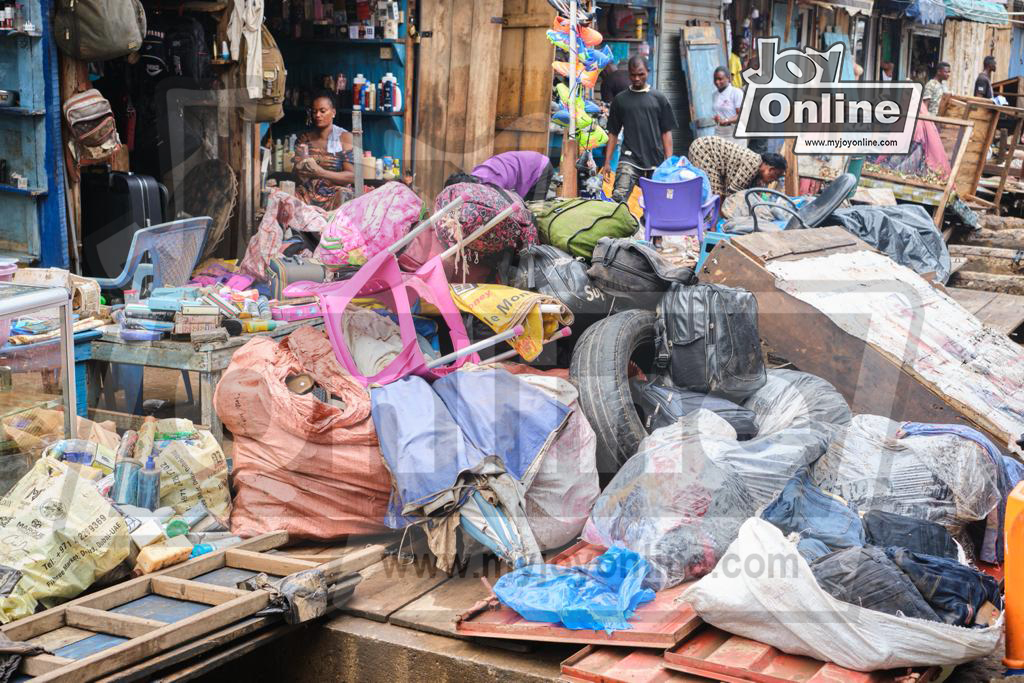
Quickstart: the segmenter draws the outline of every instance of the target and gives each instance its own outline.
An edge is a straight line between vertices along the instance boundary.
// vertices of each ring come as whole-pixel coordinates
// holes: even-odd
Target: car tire
[[[579,391],[579,403],[597,436],[597,463],[603,482],[611,477],[637,450],[641,441],[648,435],[633,402],[629,384],[629,364],[638,351],[648,351],[653,361],[655,333],[655,313],[644,310],[629,310],[608,317],[590,327],[578,341],[570,365],[570,377]]]

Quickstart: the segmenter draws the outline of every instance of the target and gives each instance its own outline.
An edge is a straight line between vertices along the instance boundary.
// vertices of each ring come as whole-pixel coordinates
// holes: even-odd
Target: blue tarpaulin
[[[948,18],[962,19],[976,22],[1003,25],[1008,23],[1009,17],[1005,6],[996,3],[983,0],[915,0],[907,7],[906,15],[918,23],[925,24],[941,24]]]

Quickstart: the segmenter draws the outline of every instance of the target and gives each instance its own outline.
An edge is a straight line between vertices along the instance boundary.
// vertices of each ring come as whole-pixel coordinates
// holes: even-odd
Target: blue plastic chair
[[[139,229],[133,236],[125,265],[119,276],[112,278],[95,278],[102,290],[115,290],[136,289],[141,295],[144,285],[148,291],[156,288],[182,286],[188,282],[202,255],[213,218],[204,216],[179,220]],[[143,368],[139,366],[114,364],[117,385],[125,387],[127,404],[134,407],[134,414],[140,414],[142,409]],[[194,397],[188,371],[181,371],[189,404],[194,404]],[[132,388],[136,388],[134,402],[128,393]],[[142,261],[148,254],[148,262]]]
[[[702,178],[697,178],[680,182],[658,182],[641,177],[639,181],[644,201],[644,215],[645,239],[649,241],[656,235],[668,235],[695,234],[698,240],[702,240],[704,232],[714,226],[718,219],[721,199],[718,195],[712,195],[705,204],[701,202],[702,188]]]

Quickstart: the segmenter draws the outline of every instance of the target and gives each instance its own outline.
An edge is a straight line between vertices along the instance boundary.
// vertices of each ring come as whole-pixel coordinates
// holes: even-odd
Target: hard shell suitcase
[[[279,300],[284,298],[283,290],[289,285],[296,282],[308,281],[318,283],[323,283],[331,280],[331,273],[323,265],[309,261],[298,255],[291,256],[281,256],[270,259],[267,270],[267,274],[271,291],[271,298]]]
[[[167,188],[151,177],[128,172],[82,173],[82,230],[84,274],[93,277],[115,277],[120,274],[126,261],[134,233],[142,228],[163,223],[167,199]]]
[[[748,290],[707,284],[685,285],[674,283],[665,294],[657,308],[656,332],[657,366],[669,369],[673,384],[680,388],[721,396],[737,402],[744,400],[765,384],[767,379],[759,336],[757,302]]]

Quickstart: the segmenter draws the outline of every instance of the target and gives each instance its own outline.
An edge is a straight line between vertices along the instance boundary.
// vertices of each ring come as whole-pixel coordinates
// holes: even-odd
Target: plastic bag
[[[813,657],[859,671],[871,671],[913,666],[954,665],[989,655],[999,644],[1005,619],[1001,614],[995,624],[986,628],[966,628],[940,623],[895,616],[840,602],[821,589],[807,563],[781,531],[762,519],[747,519],[715,570],[688,589],[682,596],[704,621],[731,633],[774,646],[786,653]]]
[[[711,193],[711,187],[707,174],[695,166],[685,156],[671,156],[655,169],[652,175],[652,180],[659,182],[684,182],[698,177],[702,178],[702,191],[701,200],[702,204],[706,203]]]
[[[128,557],[130,540],[127,523],[100,494],[92,482],[79,477],[74,467],[44,456],[0,501],[0,564],[21,572],[21,578],[9,592],[0,596],[0,624],[31,615],[39,602],[48,607],[64,599],[75,597]]]
[[[156,429],[158,439],[154,445],[155,462],[160,469],[160,505],[172,507],[179,515],[202,501],[210,513],[223,522],[229,520],[231,509],[231,495],[228,486],[228,473],[226,459],[220,445],[208,430],[196,430],[191,420],[175,418],[157,420]],[[182,435],[178,438],[160,439],[160,435]]]
[[[785,429],[820,423],[839,425],[848,425],[852,418],[852,413],[844,397],[827,381],[815,375],[792,370],[779,369],[767,371],[767,382],[744,402],[744,407],[754,412],[760,434],[770,434]]]
[[[811,471],[813,482],[825,491],[839,495],[864,512],[875,509],[939,523],[956,536],[968,522],[983,519],[1001,502],[997,466],[982,447],[973,441],[953,434],[897,437],[900,427],[898,423],[881,416],[856,415],[848,427],[839,432],[824,455],[814,465]]]
[[[547,564],[527,566],[503,576],[494,584],[493,591],[502,603],[513,609],[525,619],[538,622],[560,623],[567,628],[613,631],[632,628],[627,620],[638,606],[654,599],[654,592],[641,586],[649,570],[648,563],[636,553],[619,547],[612,547],[583,567],[569,567]]]
[[[657,591],[700,576],[711,570],[735,535],[739,527],[754,511],[753,499],[737,475],[715,464],[706,453],[706,449],[735,443],[736,433],[726,421],[714,413],[702,409],[688,415],[671,426],[656,431],[641,442],[638,453],[626,462],[595,503],[583,532],[583,540],[607,547],[619,545],[642,554],[652,565],[646,584]]]

